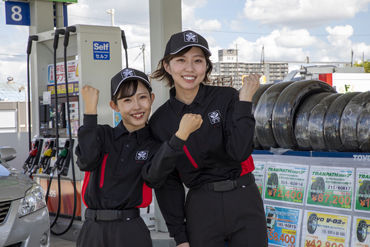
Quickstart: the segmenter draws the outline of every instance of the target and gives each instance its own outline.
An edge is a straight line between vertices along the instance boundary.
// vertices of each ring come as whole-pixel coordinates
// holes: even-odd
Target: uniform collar
[[[177,99],[176,98],[176,91],[175,87],[172,87],[170,90],[170,103],[178,113],[182,111],[182,109],[187,105]],[[206,91],[205,87],[203,83],[202,82],[199,86],[199,89],[196,96],[193,101],[189,106],[194,105],[201,105],[203,101],[204,103],[205,91]]]
[[[123,135],[126,135],[135,138],[139,144],[143,142],[145,140],[150,136],[150,133],[148,125],[147,125],[143,128],[136,131],[130,133],[123,124],[122,120],[114,129],[114,138],[117,139]]]

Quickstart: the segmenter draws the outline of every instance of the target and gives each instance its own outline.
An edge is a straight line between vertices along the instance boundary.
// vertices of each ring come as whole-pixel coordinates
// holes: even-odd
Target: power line
[[[255,35],[269,35],[272,33],[270,32],[252,32],[238,31],[234,31],[216,30],[209,30],[205,29],[193,28],[188,27],[186,28],[182,28],[185,30],[190,29],[198,31],[201,31],[213,33],[231,33],[238,34]],[[370,33],[366,34],[352,34],[351,37],[363,36],[362,37],[370,36]],[[330,34],[320,34],[310,33],[310,35],[314,36],[325,37],[329,35]],[[349,36],[346,34],[331,34],[331,36]],[[283,35],[288,35],[289,37],[289,34],[285,34]],[[293,35],[291,36],[297,36],[295,35],[291,34]]]

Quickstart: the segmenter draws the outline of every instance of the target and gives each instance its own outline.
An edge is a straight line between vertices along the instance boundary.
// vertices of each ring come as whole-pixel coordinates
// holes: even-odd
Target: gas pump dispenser
[[[33,97],[32,106],[33,126],[39,126],[33,129],[33,135],[37,135],[43,145],[38,143],[39,161],[34,161],[33,154],[37,152],[31,150],[30,157],[25,163],[25,167],[32,167],[33,178],[47,191],[47,203],[50,214],[55,216],[51,226],[57,235],[65,233],[66,225],[71,225],[74,219],[84,219],[85,206],[81,202],[81,196],[82,182],[84,174],[78,168],[72,169],[71,162],[78,160],[73,153],[77,142],[77,132],[83,118],[83,102],[79,95],[80,89],[85,85],[89,85],[99,89],[98,123],[113,125],[113,112],[110,108],[108,103],[110,99],[110,78],[122,68],[122,56],[121,29],[117,27],[82,25],[74,25],[76,26],[37,33],[38,41],[34,41],[33,59],[31,65],[34,72],[32,77],[33,89],[32,93]],[[57,218],[72,218],[70,224],[65,219],[61,224]],[[63,43],[68,49],[63,50]],[[57,176],[59,181],[53,180]]]

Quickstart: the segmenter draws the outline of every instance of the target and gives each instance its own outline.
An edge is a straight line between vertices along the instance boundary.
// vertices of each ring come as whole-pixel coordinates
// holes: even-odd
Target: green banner
[[[254,169],[253,174],[255,178],[255,182],[258,188],[261,195],[262,197],[263,193],[264,179],[265,167],[265,163],[263,162],[255,161],[255,171]]]
[[[352,209],[353,180],[354,172],[352,168],[339,168],[317,167],[313,168],[311,167],[310,177],[308,190],[307,203],[309,205],[313,205],[325,207],[329,207],[345,209]]]
[[[356,211],[370,211],[370,169],[357,169],[356,186],[356,194],[355,199],[356,197],[355,207]]]
[[[283,163],[270,163],[267,169],[267,175],[265,183],[265,199],[296,203],[303,204],[305,188],[307,178],[308,168],[307,166],[299,166],[293,164],[289,166]]]

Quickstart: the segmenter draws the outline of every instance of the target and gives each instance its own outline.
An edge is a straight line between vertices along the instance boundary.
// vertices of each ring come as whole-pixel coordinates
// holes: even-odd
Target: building
[[[282,80],[288,73],[288,63],[282,62],[249,63],[247,62],[238,61],[238,50],[234,49],[223,49],[218,51],[218,62],[213,64],[213,70],[210,77],[211,81],[210,84],[215,85],[232,86],[238,90],[242,85],[241,80],[241,76],[250,74],[254,73],[266,75],[266,81],[270,82]]]
[[[0,82],[0,133],[26,132],[28,127],[27,122],[27,103],[25,102],[26,98],[26,90],[24,85],[13,81],[13,77],[8,77],[7,82]]]

